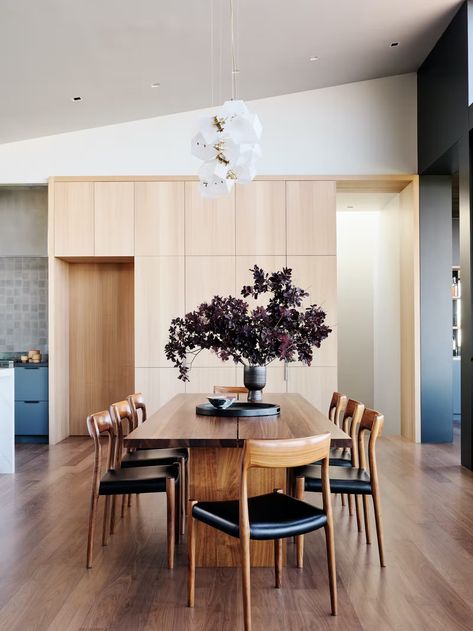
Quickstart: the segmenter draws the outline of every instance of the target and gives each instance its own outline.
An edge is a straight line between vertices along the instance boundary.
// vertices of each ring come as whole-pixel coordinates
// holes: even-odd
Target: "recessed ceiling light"
[[[82,100],[82,97],[80,96],[73,96],[71,100],[75,102],[78,102]]]
[[[399,42],[395,42],[397,41],[393,42],[390,45],[390,47],[395,47],[399,46]]]
[[[309,61],[314,62],[319,60],[319,57],[317,56],[313,56],[309,58]]]
[[[151,88],[156,88],[160,87],[160,83],[159,82],[155,82],[151,84]]]

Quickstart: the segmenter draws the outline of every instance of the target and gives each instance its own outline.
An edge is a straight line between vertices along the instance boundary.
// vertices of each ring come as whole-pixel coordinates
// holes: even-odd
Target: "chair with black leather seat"
[[[329,407],[328,415],[330,420],[335,423],[338,427],[342,427],[342,422],[343,414],[347,404],[347,396],[337,392],[333,392],[333,393]]]
[[[116,467],[116,458],[118,438],[118,426],[108,410],[90,415],[87,419],[88,432],[94,441],[95,454],[87,548],[87,567],[92,568],[93,546],[98,500],[101,495],[105,496],[104,519],[103,524],[102,545],[107,545],[109,529],[110,509],[110,497],[132,493],[147,493],[166,492],[167,498],[167,547],[168,567],[172,569],[174,562],[175,532],[175,504],[176,484],[180,470],[176,463],[165,466],[129,469],[121,469]],[[108,437],[107,472],[102,476],[102,450],[101,439],[104,435]]]
[[[330,448],[330,433],[302,439],[276,440],[246,440],[242,453],[239,500],[217,501],[189,501],[188,536],[188,605],[193,607],[195,598],[195,553],[196,541],[194,520],[198,520],[240,540],[243,587],[244,620],[246,631],[251,630],[250,561],[250,540],[274,540],[276,588],[281,586],[282,564],[282,539],[295,536],[297,547],[297,566],[303,567],[303,535],[323,527],[325,529],[332,614],[336,616],[337,602],[334,536],[330,490],[328,457]],[[323,510],[303,501],[304,479],[300,475],[296,482],[296,499],[279,491],[248,498],[247,482],[249,469],[253,467],[266,468],[283,468],[299,466],[322,459]]]
[[[131,466],[155,466],[161,464],[167,464],[171,462],[179,462],[180,468],[179,484],[180,506],[180,530],[183,535],[185,531],[185,524],[188,495],[188,486],[189,482],[188,471],[188,450],[185,448],[140,448],[136,450],[129,450],[122,460],[122,466],[126,467]],[[147,410],[143,394],[141,392],[132,394],[127,397],[132,413],[132,427],[129,429],[136,429],[139,424],[147,421]]]
[[[358,503],[361,495],[363,499],[363,509],[367,544],[371,543],[368,496],[372,496],[374,509],[380,562],[381,566],[385,567],[380,493],[375,450],[377,439],[381,432],[384,422],[384,416],[378,412],[370,409],[365,409],[359,425],[357,449],[356,457],[358,461],[357,466],[347,467],[334,466],[330,468],[330,483],[332,492],[355,495],[358,513],[362,513]],[[309,465],[296,472],[300,475],[305,475],[305,491],[322,492],[323,484],[322,466],[317,465]],[[366,466],[365,437],[369,433],[368,450],[368,471]]]
[[[358,437],[358,430],[365,407],[362,403],[353,399],[348,399],[340,420],[343,431],[349,434],[352,440],[352,448],[332,448],[329,461],[330,466],[353,467],[358,467],[358,451],[357,447]],[[361,529],[361,515],[360,498],[355,495],[357,523],[359,532]],[[353,516],[353,504],[352,495],[348,495],[349,514]],[[342,505],[345,505],[345,494],[342,494]]]
[[[123,442],[126,435],[135,428],[135,418],[128,399],[111,404],[110,411],[112,418],[117,422],[118,434],[116,457],[116,465],[123,469],[162,466],[178,463],[180,473],[177,488],[178,500],[176,506],[177,512],[176,527],[178,536],[180,531],[180,520],[182,513],[182,497],[184,493],[181,474],[185,477],[185,456],[178,454],[178,450],[153,449],[149,450],[128,450],[124,451]],[[116,517],[116,501],[114,497],[112,503],[111,534],[115,531]],[[125,515],[126,497],[122,496],[121,517]],[[130,495],[127,502],[130,504]],[[188,450],[184,450],[186,455]]]

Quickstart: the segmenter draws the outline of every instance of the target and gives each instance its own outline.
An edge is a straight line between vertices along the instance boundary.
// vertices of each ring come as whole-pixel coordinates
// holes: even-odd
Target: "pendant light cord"
[[[235,45],[234,12],[234,0],[230,0],[230,11],[231,33],[231,53],[232,75],[232,100],[236,100],[235,99],[237,95],[236,84],[236,77],[237,73],[236,62]]]

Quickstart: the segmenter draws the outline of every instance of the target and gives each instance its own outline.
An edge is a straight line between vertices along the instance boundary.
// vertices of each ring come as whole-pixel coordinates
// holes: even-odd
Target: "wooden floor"
[[[142,496],[119,526],[108,547],[102,549],[97,539],[94,569],[85,570],[86,535],[89,487],[92,470],[92,442],[88,439],[69,439],[51,449],[46,446],[19,446],[17,453],[18,474],[0,477],[0,629],[10,631],[55,630],[59,631],[92,630],[224,630],[238,631],[242,624],[241,594],[238,570],[197,570],[196,609],[186,609],[186,545],[179,545],[175,570],[165,569],[165,496]],[[384,438],[378,443],[388,568],[379,568],[376,544],[366,546],[346,508],[335,506],[339,601],[339,617],[330,617],[323,533],[313,533],[307,537],[305,570],[294,569],[294,546],[289,546],[289,566],[284,570],[282,590],[274,589],[271,569],[252,570],[253,618],[255,631],[320,629],[389,631],[473,630],[473,474],[459,466],[459,445],[416,446],[395,438]]]

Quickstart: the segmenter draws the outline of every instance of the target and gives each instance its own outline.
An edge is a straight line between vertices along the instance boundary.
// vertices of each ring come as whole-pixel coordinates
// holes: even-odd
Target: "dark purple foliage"
[[[255,265],[252,271],[254,284],[242,287],[242,297],[252,297],[256,299],[263,294],[272,294],[267,304],[250,310],[247,302],[239,298],[215,296],[209,303],[203,303],[194,311],[188,313],[182,318],[173,319],[169,330],[170,338],[165,347],[166,356],[179,370],[179,378],[188,382],[188,373],[197,354],[204,349],[212,350],[224,361],[231,359],[236,363],[265,366],[276,359],[291,362],[298,360],[307,365],[311,364],[313,357],[313,347],[319,348],[323,340],[327,338],[332,329],[325,324],[326,314],[321,308],[314,304],[304,308],[301,303],[309,294],[302,289],[295,287],[292,282],[292,270],[288,268],[269,274]]]

